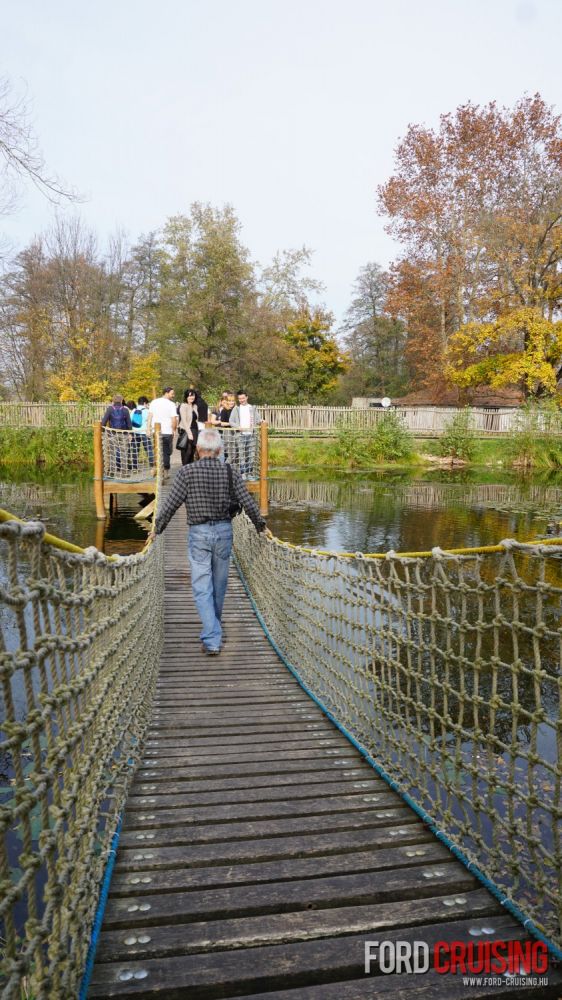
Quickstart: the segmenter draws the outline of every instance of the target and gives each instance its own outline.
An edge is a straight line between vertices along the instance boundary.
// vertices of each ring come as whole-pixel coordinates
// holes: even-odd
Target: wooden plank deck
[[[462,977],[442,975],[383,975],[374,965],[372,975],[364,975],[364,942],[375,939],[436,941],[523,940],[526,933],[432,835],[312,703],[277,658],[258,625],[239,579],[232,570],[225,608],[226,647],[218,658],[200,654],[199,625],[189,589],[184,511],[180,510],[165,533],[165,643],[154,711],[142,761],[128,800],[117,858],[88,996],[207,1000],[242,996],[258,1000],[363,1000],[367,998],[479,998],[490,997],[562,997],[562,975],[551,972],[549,987],[463,985]]]

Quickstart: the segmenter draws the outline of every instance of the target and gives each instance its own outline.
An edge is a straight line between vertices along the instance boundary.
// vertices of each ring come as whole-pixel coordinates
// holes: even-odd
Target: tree
[[[390,219],[388,230],[404,245],[404,252],[393,268],[389,305],[407,324],[410,358],[421,354],[425,363],[417,368],[420,381],[435,385],[442,381],[443,359],[449,337],[469,322],[492,322],[500,315],[522,307],[535,308],[552,319],[562,300],[562,128],[560,118],[537,95],[521,99],[512,110],[498,107],[494,101],[482,108],[469,103],[458,108],[454,114],[442,115],[438,131],[412,124],[397,151],[397,168],[393,177],[378,190],[381,209]]]
[[[349,395],[361,395],[378,393],[396,395],[406,388],[408,374],[405,363],[404,352],[406,340],[404,323],[389,315],[386,310],[388,287],[388,276],[377,263],[368,263],[360,271],[354,286],[354,296],[345,316],[342,328],[345,345],[351,359],[349,369],[341,381]]]
[[[44,399],[53,393],[70,399],[69,393],[84,392],[90,397],[99,394],[101,384],[109,380],[119,383],[129,366],[130,346],[127,326],[120,307],[122,299],[122,280],[114,254],[105,259],[99,255],[95,235],[76,220],[57,221],[51,230],[17,255],[0,280],[0,353],[5,381],[18,396],[29,399]]]
[[[11,267],[2,278],[0,293],[0,355],[3,379],[9,390],[21,398],[33,401],[45,399],[46,385],[53,355],[53,339],[50,319],[51,313],[49,306],[50,292],[46,251],[43,240],[39,238],[17,256]]]
[[[335,387],[337,383],[338,376],[346,370],[348,361],[330,332],[332,317],[320,310],[303,312],[288,325],[284,338],[291,351],[291,367],[280,375],[280,380],[283,386],[285,397],[300,402],[322,402]]]
[[[155,388],[159,394],[162,380],[160,372],[161,366],[159,356],[155,351],[148,353],[136,353],[131,356],[129,370],[122,386],[121,391],[126,400],[132,399],[137,400],[140,395],[146,395],[150,396]]]
[[[462,388],[486,384],[496,387],[519,384],[527,394],[537,397],[551,395],[556,392],[557,382],[562,370],[562,322],[553,322],[542,315],[540,309],[525,307],[502,315],[492,323],[476,323],[466,324],[450,338],[447,354],[447,374],[452,382]]]
[[[260,284],[261,305],[275,315],[278,323],[285,324],[295,317],[310,308],[309,295],[319,293],[325,289],[322,283],[302,273],[303,268],[310,267],[312,253],[306,246],[297,249],[291,249],[276,253],[271,264],[262,269]]]
[[[195,381],[200,384],[220,382],[236,367],[244,340],[246,308],[255,296],[254,274],[248,251],[239,240],[240,225],[231,207],[216,209],[209,205],[194,203],[189,216],[178,216],[168,220],[163,233],[160,274],[160,301],[156,334],[167,377],[171,380]]]

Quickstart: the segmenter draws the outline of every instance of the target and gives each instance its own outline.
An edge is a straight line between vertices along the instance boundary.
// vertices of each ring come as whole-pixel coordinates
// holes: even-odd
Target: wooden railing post
[[[155,422],[153,430],[154,465],[156,478],[158,478],[159,470],[162,459],[161,454],[161,439],[160,435],[161,431],[161,424]]]
[[[259,490],[260,506],[260,511],[263,516],[267,516],[268,510],[268,486],[267,482],[268,474],[268,424],[264,419],[260,426],[260,486]]]
[[[103,472],[104,474],[102,436],[102,427],[100,421],[96,421],[93,426],[94,442],[94,488],[96,511],[96,517],[101,520],[106,518],[106,511],[104,499]]]

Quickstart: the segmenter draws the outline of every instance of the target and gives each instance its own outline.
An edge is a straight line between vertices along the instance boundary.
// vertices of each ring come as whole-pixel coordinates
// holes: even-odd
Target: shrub
[[[460,459],[464,461],[469,461],[473,458],[475,450],[475,437],[470,425],[470,409],[466,408],[457,412],[445,425],[444,431],[438,442],[438,450],[440,455],[454,459]]]
[[[400,417],[392,412],[384,414],[372,431],[358,431],[342,427],[339,428],[334,447],[334,454],[342,463],[353,468],[365,468],[381,462],[408,460],[413,452],[413,437],[405,427]]]
[[[49,427],[40,429],[22,428],[3,428],[0,437],[0,463],[7,465],[43,465],[47,467],[62,467],[89,468],[93,463],[93,444],[92,431],[88,428],[79,428],[63,427],[56,429]]]
[[[507,446],[509,458],[513,464],[526,467],[562,467],[562,413],[554,401],[539,403],[530,400],[517,412],[516,427],[508,439]]]

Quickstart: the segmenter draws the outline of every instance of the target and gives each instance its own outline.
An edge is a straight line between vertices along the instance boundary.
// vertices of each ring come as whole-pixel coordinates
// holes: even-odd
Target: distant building
[[[351,404],[352,408],[357,408],[361,409],[370,408],[382,408],[382,397],[353,397]]]
[[[407,408],[416,407],[462,407],[468,405],[481,409],[495,410],[520,407],[525,401],[524,393],[518,388],[514,386],[499,389],[483,386],[471,390],[462,392],[456,387],[444,390],[437,393],[426,390],[413,391],[402,397],[394,397],[391,401],[393,407]],[[382,397],[354,397],[351,404],[352,408],[377,408],[382,406]]]

